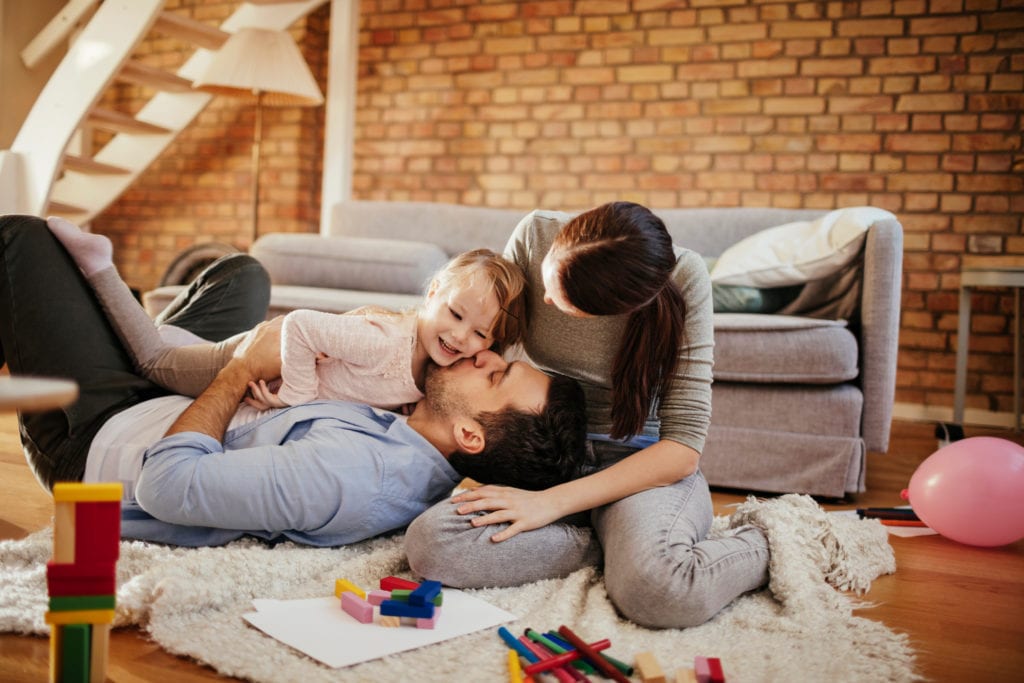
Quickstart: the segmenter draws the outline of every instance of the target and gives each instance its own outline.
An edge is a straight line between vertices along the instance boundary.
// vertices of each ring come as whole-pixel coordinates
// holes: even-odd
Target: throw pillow
[[[718,259],[711,273],[711,282],[726,285],[740,285],[758,287],[778,287],[801,284],[827,276],[852,261],[861,248],[867,231],[875,221],[895,219],[893,213],[874,207],[852,207],[833,211],[814,221],[799,221],[769,228],[748,237],[729,247]]]
[[[804,285],[768,288],[760,288],[737,285],[724,285],[712,282],[713,309],[715,313],[774,313],[795,299],[799,294]],[[707,267],[711,272],[718,258],[705,256],[703,258]]]

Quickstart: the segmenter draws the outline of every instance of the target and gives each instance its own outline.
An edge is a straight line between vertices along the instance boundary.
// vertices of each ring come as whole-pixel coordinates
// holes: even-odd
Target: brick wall
[[[362,0],[354,191],[361,198],[433,201],[520,208],[582,209],[618,197],[656,206],[772,206],[824,208],[869,204],[896,212],[907,232],[897,401],[936,406],[951,406],[960,266],[1024,262],[1021,115],[1024,102],[1024,8],[1012,0],[865,0],[860,2],[744,2],[724,0],[554,0],[538,2],[473,2],[466,0]],[[171,251],[202,238],[244,242],[251,112],[219,101],[123,201],[96,222],[100,230],[116,235],[125,270],[148,287]],[[280,196],[266,202],[265,230],[316,230],[318,113],[294,110],[268,115],[268,133],[282,148],[267,155]],[[1009,412],[1012,399],[1012,294],[992,289],[975,295],[968,407]],[[321,12],[297,30],[312,64],[324,43]],[[195,16],[229,9],[196,0]]]

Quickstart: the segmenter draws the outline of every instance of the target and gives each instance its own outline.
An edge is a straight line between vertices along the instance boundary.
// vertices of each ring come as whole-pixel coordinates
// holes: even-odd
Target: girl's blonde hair
[[[525,334],[525,297],[526,281],[521,269],[514,263],[488,249],[476,249],[454,256],[433,278],[439,292],[448,291],[454,287],[467,285],[476,277],[485,277],[493,289],[499,305],[499,312],[495,320],[492,331],[494,342],[491,349],[500,354],[511,346],[520,342]]]

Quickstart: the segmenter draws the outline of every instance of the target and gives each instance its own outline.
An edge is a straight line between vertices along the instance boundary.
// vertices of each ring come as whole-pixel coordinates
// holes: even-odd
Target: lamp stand
[[[264,95],[263,91],[256,91],[256,103],[254,129],[254,137],[252,149],[251,208],[251,237],[250,246],[257,240],[258,232],[259,185],[260,161],[262,137],[262,107]]]

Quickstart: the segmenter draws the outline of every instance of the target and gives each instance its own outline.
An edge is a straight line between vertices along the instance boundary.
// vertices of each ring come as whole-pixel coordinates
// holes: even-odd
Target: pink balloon
[[[937,451],[922,462],[913,475],[908,488],[909,502],[920,519],[939,534],[965,544],[990,547],[1008,544],[1024,537],[1024,447],[1007,440],[991,437],[973,437],[953,442]]]

